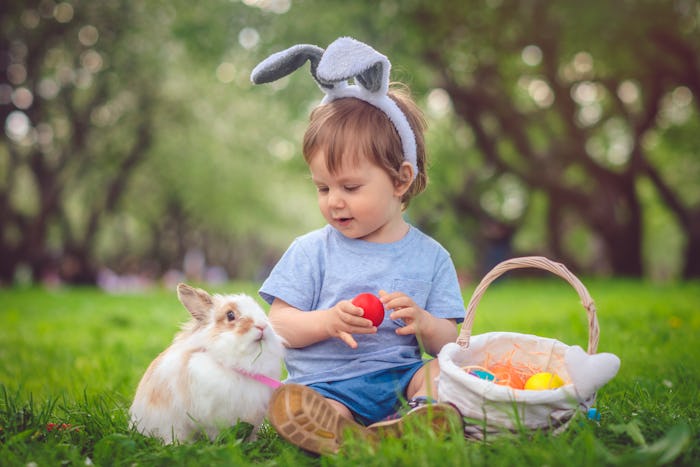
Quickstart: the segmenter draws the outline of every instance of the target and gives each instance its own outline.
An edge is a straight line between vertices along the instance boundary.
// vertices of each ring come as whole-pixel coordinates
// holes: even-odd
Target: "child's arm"
[[[400,335],[416,334],[424,350],[431,355],[436,356],[445,344],[456,341],[457,335],[457,329],[456,320],[436,317],[420,307],[408,296],[401,292],[388,293],[380,290],[379,295],[386,308],[393,310],[389,317],[394,320],[401,319],[406,323],[404,327],[397,329],[396,333]]]
[[[337,337],[352,348],[357,348],[357,344],[351,334],[375,334],[377,330],[368,319],[362,317],[363,310],[347,300],[340,301],[330,309],[304,312],[277,298],[272,303],[269,313],[270,322],[276,333],[286,341],[286,346],[292,348],[302,348],[333,337]]]

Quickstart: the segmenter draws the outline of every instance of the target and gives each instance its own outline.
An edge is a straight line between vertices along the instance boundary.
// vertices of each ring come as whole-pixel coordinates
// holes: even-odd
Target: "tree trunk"
[[[605,253],[608,259],[612,273],[617,276],[636,277],[643,277],[642,244],[642,213],[635,187],[635,181],[633,174],[629,173],[615,177],[608,177],[597,180],[599,186],[591,200],[591,205],[582,211],[592,213],[589,222],[600,236],[605,244]]]
[[[695,279],[700,278],[700,212],[697,212],[692,215],[687,231],[687,242],[684,253],[684,257],[685,263],[683,269],[683,279]]]

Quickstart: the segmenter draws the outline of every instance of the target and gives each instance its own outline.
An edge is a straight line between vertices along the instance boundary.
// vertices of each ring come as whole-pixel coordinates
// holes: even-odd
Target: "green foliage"
[[[700,414],[696,393],[700,380],[700,362],[695,347],[700,324],[695,305],[700,302],[700,283],[681,283],[662,285],[636,281],[583,280],[597,305],[601,331],[599,350],[616,353],[623,360],[619,374],[599,392],[596,405],[602,416],[600,423],[576,418],[562,435],[517,433],[484,442],[467,441],[456,434],[442,441],[424,427],[415,427],[403,439],[388,439],[375,447],[352,439],[338,456],[312,457],[281,440],[270,426],[264,425],[256,442],[244,440],[251,427],[241,423],[222,433],[215,442],[202,440],[170,447],[131,431],[126,413],[137,382],[150,361],[167,345],[187,315],[172,291],[156,289],[144,294],[108,295],[93,289],[0,289],[0,432],[0,464],[9,466],[73,464],[118,465],[373,465],[543,465],[696,465],[700,458],[697,442]],[[474,333],[503,330],[555,337],[569,344],[585,345],[587,335],[586,317],[575,293],[564,281],[529,278],[511,273],[490,286],[477,308]],[[257,287],[247,282],[216,287],[213,292],[239,291],[253,294]],[[468,300],[473,283],[463,289]]]

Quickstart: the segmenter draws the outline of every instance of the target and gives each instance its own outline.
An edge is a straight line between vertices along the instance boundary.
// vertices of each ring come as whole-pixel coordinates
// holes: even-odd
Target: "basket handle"
[[[572,274],[563,264],[554,262],[544,257],[538,256],[531,256],[508,259],[498,264],[486,274],[475,290],[467,307],[465,319],[456,342],[464,349],[468,348],[471,335],[476,308],[487,288],[493,281],[509,270],[527,268],[534,268],[546,270],[564,279],[576,290],[587,313],[589,330],[588,345],[587,353],[592,354],[597,352],[599,337],[599,327],[596,314],[595,304],[586,288],[577,277]]]

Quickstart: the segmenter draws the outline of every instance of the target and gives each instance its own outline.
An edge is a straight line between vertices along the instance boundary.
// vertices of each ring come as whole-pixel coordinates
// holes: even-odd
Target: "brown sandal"
[[[360,434],[365,430],[362,426],[340,415],[335,409],[322,395],[310,388],[299,384],[285,384],[273,392],[268,413],[269,422],[284,439],[308,451],[318,454],[330,454],[337,453],[343,440],[343,434],[345,430],[352,430]]]

